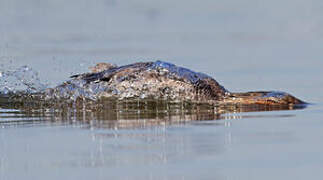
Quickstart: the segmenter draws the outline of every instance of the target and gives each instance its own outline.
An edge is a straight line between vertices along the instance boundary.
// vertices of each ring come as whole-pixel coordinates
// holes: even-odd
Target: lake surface
[[[218,115],[208,111],[201,113],[180,111],[172,114],[167,111],[111,114],[107,113],[92,113],[85,111],[48,111],[40,108],[32,111],[23,111],[19,108],[0,106],[0,180],[29,179],[116,179],[124,180],[139,179],[183,180],[198,179],[315,179],[323,177],[323,144],[321,140],[323,127],[323,59],[322,43],[323,39],[323,2],[318,0],[307,1],[277,0],[265,2],[250,0],[240,2],[229,0],[182,1],[154,1],[142,0],[136,1],[96,0],[91,2],[84,0],[27,1],[9,0],[1,0],[0,5],[0,88],[3,92],[3,82],[17,89],[25,89],[17,75],[5,82],[2,73],[20,71],[27,65],[28,72],[18,75],[38,86],[52,87],[68,79],[69,75],[88,71],[88,68],[98,62],[109,62],[122,65],[139,61],[148,61],[163,60],[211,75],[228,90],[235,92],[258,90],[276,90],[288,92],[305,101],[313,104],[304,109],[287,111],[233,112]]]

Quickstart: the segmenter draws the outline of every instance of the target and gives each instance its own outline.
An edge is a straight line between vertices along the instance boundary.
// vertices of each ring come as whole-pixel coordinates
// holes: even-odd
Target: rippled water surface
[[[322,44],[323,40],[323,3],[318,0],[307,1],[277,0],[264,2],[249,0],[239,2],[230,0],[202,1],[150,1],[146,0],[132,1],[102,0],[36,1],[1,0],[0,5],[0,180],[31,179],[118,179],[122,180],[145,179],[177,180],[204,179],[316,179],[323,177],[323,146],[322,142],[323,114]],[[47,87],[53,87],[66,80],[70,75],[88,71],[96,62],[109,62],[122,65],[139,61],[154,61],[159,59],[205,73],[213,77],[228,90],[235,92],[258,90],[276,90],[288,92],[303,100],[312,103],[308,108],[292,110],[256,109],[216,109],[208,107],[192,107],[164,102],[135,102],[119,104],[110,101],[94,106],[90,104],[67,104],[63,102],[51,107],[27,99],[21,103],[9,101],[5,94],[9,92],[23,92],[33,93]]]

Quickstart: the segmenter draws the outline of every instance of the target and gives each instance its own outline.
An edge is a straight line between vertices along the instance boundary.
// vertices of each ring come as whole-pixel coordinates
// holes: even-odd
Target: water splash
[[[48,85],[41,82],[39,76],[38,72],[27,66],[23,66],[16,68],[11,68],[13,67],[6,68],[5,68],[4,64],[0,65],[0,94],[15,94],[19,92],[25,93],[27,94],[34,93],[42,91],[48,87]]]

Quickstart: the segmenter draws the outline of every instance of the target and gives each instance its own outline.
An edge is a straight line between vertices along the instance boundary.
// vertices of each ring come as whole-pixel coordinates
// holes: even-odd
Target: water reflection
[[[248,106],[212,106],[204,104],[197,105],[186,102],[177,103],[166,101],[121,101],[103,100],[98,102],[84,101],[78,101],[73,103],[61,102],[46,102],[28,98],[23,101],[17,101],[3,96],[0,100],[0,127],[4,128],[0,133],[0,144],[1,148],[0,161],[0,179],[17,179],[34,175],[47,177],[52,176],[56,178],[54,169],[63,169],[61,176],[68,176],[77,171],[79,176],[100,179],[200,179],[203,175],[208,179],[226,179],[227,175],[216,170],[223,166],[229,167],[225,158],[227,153],[235,151],[237,142],[243,137],[247,137],[253,141],[247,141],[251,146],[253,142],[263,143],[277,141],[282,142],[294,140],[292,134],[278,131],[272,132],[252,132],[258,126],[253,126],[246,132],[240,132],[233,128],[234,121],[226,120],[249,118],[277,118],[294,116],[296,112],[286,113],[244,113],[247,112],[297,109],[302,107]],[[5,174],[12,170],[20,173]],[[236,161],[231,160],[233,165]],[[177,170],[173,170],[175,166]]]
[[[242,112],[272,111],[277,110],[292,110],[305,108],[303,106],[279,106],[247,105],[240,106],[234,105],[223,105],[215,106],[207,104],[192,104],[188,102],[174,102],[159,100],[134,100],[120,101],[108,99],[97,101],[84,101],[82,100],[69,103],[61,101],[57,102],[50,102],[35,100],[37,99],[27,98],[22,101],[8,98],[9,97],[0,97],[0,123],[3,127],[20,125],[24,126],[55,125],[67,125],[80,126],[83,128],[105,128],[112,129],[135,128],[143,128],[155,126],[165,126],[190,123],[196,121],[201,121],[227,119],[237,119],[259,117],[264,115],[258,115],[242,114]],[[271,118],[276,115],[269,115]]]

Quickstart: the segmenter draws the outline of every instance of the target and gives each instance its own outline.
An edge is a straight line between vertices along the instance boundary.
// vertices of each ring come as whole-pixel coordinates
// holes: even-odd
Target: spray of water
[[[16,68],[8,68],[3,65],[0,65],[0,94],[15,94],[19,92],[28,94],[31,93],[36,93],[42,91],[48,87],[46,84],[41,82],[39,76],[38,72],[27,66],[23,66]]]

